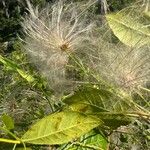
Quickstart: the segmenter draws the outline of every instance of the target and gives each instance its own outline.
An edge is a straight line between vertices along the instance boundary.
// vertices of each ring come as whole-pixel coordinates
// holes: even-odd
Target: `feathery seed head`
[[[101,77],[105,80],[108,81],[113,84],[116,85],[126,91],[131,92],[135,90],[138,86],[145,86],[148,81],[150,81],[150,51],[149,47],[144,46],[140,48],[132,48],[134,49],[119,44],[119,45],[112,44],[100,39],[99,42],[97,41],[96,43],[99,43],[92,52],[93,53],[89,54],[90,65],[89,65],[92,70]]]
[[[48,48],[52,51],[62,51],[71,50],[71,51],[76,49],[76,46],[80,44],[86,39],[88,31],[90,31],[93,25],[91,23],[87,23],[86,16],[86,14],[81,20],[81,13],[82,13],[79,6],[75,6],[77,5],[74,3],[66,4],[61,0],[51,6],[52,7],[48,6],[43,10],[39,11],[38,8],[33,8],[29,2],[30,1],[26,1],[28,2],[29,11],[30,15],[25,18],[24,19],[23,27],[25,32],[32,40],[36,40],[38,42],[42,42],[43,46],[49,47]]]
[[[25,44],[25,48],[27,52],[31,56],[32,60],[38,67],[42,73],[48,77],[54,86],[56,81],[57,85],[59,81],[60,84],[62,81],[66,82],[65,75],[65,66],[68,62],[68,58],[69,54],[78,49],[81,45],[89,40],[88,35],[92,28],[94,23],[90,23],[87,17],[85,9],[85,5],[81,6],[76,3],[65,3],[65,0],[60,0],[55,3],[51,5],[46,6],[46,8],[40,10],[38,7],[34,8],[28,0],[27,1],[29,14],[25,18],[24,16],[24,21],[22,25],[27,38],[24,40]],[[94,3],[90,0],[87,7],[88,7]]]

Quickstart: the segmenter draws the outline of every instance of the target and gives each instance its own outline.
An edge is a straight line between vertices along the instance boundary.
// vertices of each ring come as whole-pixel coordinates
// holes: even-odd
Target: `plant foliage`
[[[31,129],[29,130],[23,135],[22,140],[24,142],[35,144],[51,144],[49,145],[58,144],[62,144],[67,142],[72,141],[89,131],[94,128],[102,124],[102,121],[94,117],[87,116],[76,112],[67,111],[65,112],[61,112],[55,113],[49,116],[44,118],[31,127]]]
[[[16,51],[6,55],[7,42],[2,45],[0,56],[0,91],[0,129],[1,134],[0,139],[2,149],[21,149],[25,150],[30,148],[34,150],[41,149],[75,150],[76,149],[83,150],[94,149],[92,150],[125,149],[143,149],[148,148],[150,116],[149,107],[149,85],[150,65],[149,58],[150,54],[149,48],[150,44],[149,3],[145,1],[136,3],[118,12],[107,14],[105,19],[104,13],[100,16],[95,14],[95,4],[100,4],[92,0],[86,1],[70,2],[63,0],[56,1],[47,5],[46,0],[32,1],[26,0],[27,9],[27,14],[22,17],[18,16],[17,18],[22,21],[22,28],[24,32],[24,37],[20,37],[21,47],[15,47]],[[110,1],[103,0],[98,8],[104,9],[102,4],[105,4],[106,14],[109,9]],[[122,4],[126,1],[113,2],[112,6],[121,9],[118,5],[119,2]],[[142,7],[138,11],[137,7],[140,3]],[[40,77],[38,71],[43,74]],[[8,14],[6,18],[11,18]],[[3,41],[7,40],[3,37]],[[26,59],[26,54],[29,59]],[[134,136],[137,136],[135,141]],[[39,6],[33,6],[39,4]]]

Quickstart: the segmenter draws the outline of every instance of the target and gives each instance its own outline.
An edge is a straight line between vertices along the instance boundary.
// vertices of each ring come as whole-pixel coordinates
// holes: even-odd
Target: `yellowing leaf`
[[[110,27],[114,33],[118,38],[120,41],[127,45],[132,47],[137,46],[135,47],[140,47],[146,44],[150,44],[150,30],[147,25],[145,25],[138,20],[140,19],[137,19],[137,16],[129,16],[127,13],[125,16],[124,12],[120,12],[118,13],[110,14],[106,16],[108,22]]]
[[[113,112],[120,112],[124,111],[129,110],[132,106],[129,101],[124,100],[119,97],[114,93],[108,90],[103,89],[89,88],[88,87],[81,90],[76,91],[74,94],[67,97],[62,101],[70,106],[73,111],[77,111],[82,112],[87,114],[90,113],[108,112],[112,111]]]
[[[70,111],[66,112],[68,111],[64,112],[60,112],[52,114],[44,118],[31,127],[31,129],[30,129],[23,135],[22,140],[24,142],[35,144],[48,144],[52,145],[57,144],[61,144],[74,140],[79,137],[83,135],[92,129],[102,124],[102,121],[99,119],[95,117],[88,116],[77,112]]]
[[[70,110],[84,113],[85,114],[91,114],[95,115],[99,118],[104,122],[104,125],[109,126],[109,127],[114,129],[122,125],[126,125],[130,123],[132,121],[123,113],[132,110],[133,107],[131,103],[126,98],[125,100],[120,98],[121,97],[116,96],[116,94],[109,91],[108,90],[91,88],[86,88],[75,92],[74,94],[67,97],[62,101],[68,105],[67,109],[69,108]]]

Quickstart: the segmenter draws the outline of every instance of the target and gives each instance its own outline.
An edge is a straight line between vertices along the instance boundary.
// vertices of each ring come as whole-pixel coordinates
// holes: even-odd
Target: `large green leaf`
[[[110,14],[106,16],[108,22],[110,27],[114,33],[119,39],[122,42],[127,45],[132,47],[136,46],[138,47],[142,46],[146,44],[150,44],[150,31],[149,27],[142,22],[142,18],[141,20],[136,16],[139,14],[133,15],[129,15],[131,13],[128,12],[121,11],[118,13]]]
[[[129,124],[130,120],[129,118],[125,116],[126,112],[132,110],[132,104],[126,99],[121,98],[117,96],[116,95],[116,94],[110,91],[102,89],[90,88],[85,88],[85,89],[77,91],[72,95],[68,97],[67,97],[62,101],[67,104],[70,110],[80,112],[87,114],[92,114],[98,116],[105,124],[106,125],[112,128],[115,128],[121,125],[125,125]]]
[[[90,131],[90,132],[86,134],[81,137],[77,141],[70,143],[72,144],[63,145],[59,148],[57,149],[60,150],[78,150],[76,149],[81,150],[85,150],[89,149],[98,150],[107,150],[108,144],[107,138],[102,135],[98,132],[98,133],[95,131],[94,130]]]
[[[23,135],[22,140],[24,142],[35,144],[51,144],[49,145],[58,144],[62,144],[73,140],[83,135],[92,129],[102,124],[102,121],[95,117],[89,116],[77,112],[67,111],[63,111],[65,112],[60,112],[52,114],[46,117],[39,121],[34,125]]]
[[[119,98],[121,97],[117,96],[117,93],[114,93],[111,91],[103,89],[100,89],[88,87],[81,90],[77,91],[72,95],[67,97],[62,101],[67,104],[75,111],[79,111],[87,113],[105,112],[111,112],[109,111],[118,112],[129,110],[132,106],[132,104],[128,101],[123,98]]]

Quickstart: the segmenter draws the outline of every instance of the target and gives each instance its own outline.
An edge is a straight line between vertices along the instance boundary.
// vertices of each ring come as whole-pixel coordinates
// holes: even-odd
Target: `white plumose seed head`
[[[150,48],[146,46],[144,46],[140,48],[132,48],[118,44],[120,45],[110,43],[105,41],[100,38],[100,40],[95,41],[95,48],[93,45],[93,50],[89,56],[90,67],[94,72],[105,80],[117,86],[126,91],[131,92],[135,90],[140,86],[145,86],[150,80]]]
[[[62,0],[59,1],[43,9],[34,8],[29,1],[27,1],[29,14],[24,18],[23,27],[24,31],[26,35],[25,44],[25,48],[30,55],[32,59],[38,67],[42,73],[48,77],[51,85],[51,87],[57,85],[57,87],[60,87],[61,83],[67,82],[65,78],[65,66],[68,61],[68,55],[80,47],[80,45],[84,43],[84,41],[88,41],[88,34],[91,30],[94,25],[87,21],[87,16],[84,10],[79,9],[83,7],[76,5],[76,3],[66,3]],[[89,5],[91,4],[93,3],[89,3]]]

